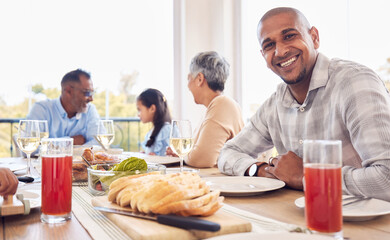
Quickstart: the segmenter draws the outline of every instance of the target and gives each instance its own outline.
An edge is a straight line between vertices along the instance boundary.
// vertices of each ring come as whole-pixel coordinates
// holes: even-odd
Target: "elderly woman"
[[[195,103],[203,105],[207,108],[205,116],[195,136],[193,148],[185,160],[185,164],[195,167],[214,167],[217,163],[217,159],[222,148],[225,142],[237,135],[244,125],[239,105],[234,100],[227,96],[223,95],[224,86],[229,74],[229,63],[216,52],[203,52],[196,55],[192,60],[190,66],[190,72],[188,75],[188,87],[193,95]],[[169,147],[166,155],[175,155]]]

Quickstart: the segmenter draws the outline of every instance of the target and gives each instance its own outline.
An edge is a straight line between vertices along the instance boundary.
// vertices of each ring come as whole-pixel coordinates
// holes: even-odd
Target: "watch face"
[[[257,168],[257,166],[258,165],[254,164],[249,168],[248,175],[250,176],[254,176],[256,172]]]

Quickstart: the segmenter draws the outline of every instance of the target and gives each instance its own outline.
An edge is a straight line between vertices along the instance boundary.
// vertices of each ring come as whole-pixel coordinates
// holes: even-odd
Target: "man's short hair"
[[[80,76],[84,76],[88,79],[90,79],[90,73],[87,72],[80,69],[78,69],[73,71],[72,71],[64,75],[63,79],[62,77],[61,86],[63,87],[68,83],[73,82],[80,83]]]

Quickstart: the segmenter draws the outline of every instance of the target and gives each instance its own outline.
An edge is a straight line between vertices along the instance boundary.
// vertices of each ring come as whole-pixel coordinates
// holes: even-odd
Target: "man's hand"
[[[268,164],[267,163],[263,163],[260,167],[258,171],[258,172],[257,176],[260,177],[264,177],[277,179],[277,177],[276,177],[272,174],[266,171],[265,170],[266,167],[268,167]]]
[[[18,179],[10,169],[6,168],[0,168],[0,194],[1,196],[14,195],[16,192],[18,184]]]
[[[303,175],[303,160],[294,153],[290,151],[284,155],[280,155],[272,160],[272,164],[266,167],[265,171],[275,176],[280,180],[284,181],[289,187],[296,189],[303,189],[303,185],[302,181]]]
[[[169,156],[178,157],[178,155],[176,155],[170,147],[167,147],[166,150],[166,155]]]
[[[72,136],[72,137],[74,140],[73,144],[76,145],[83,145],[86,141],[83,135],[75,135],[77,136]]]

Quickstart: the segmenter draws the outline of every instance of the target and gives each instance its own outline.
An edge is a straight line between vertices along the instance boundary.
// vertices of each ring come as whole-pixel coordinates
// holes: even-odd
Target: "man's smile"
[[[294,56],[286,61],[279,63],[278,65],[284,68],[285,67],[286,67],[290,65],[298,59],[296,58],[298,57]]]

